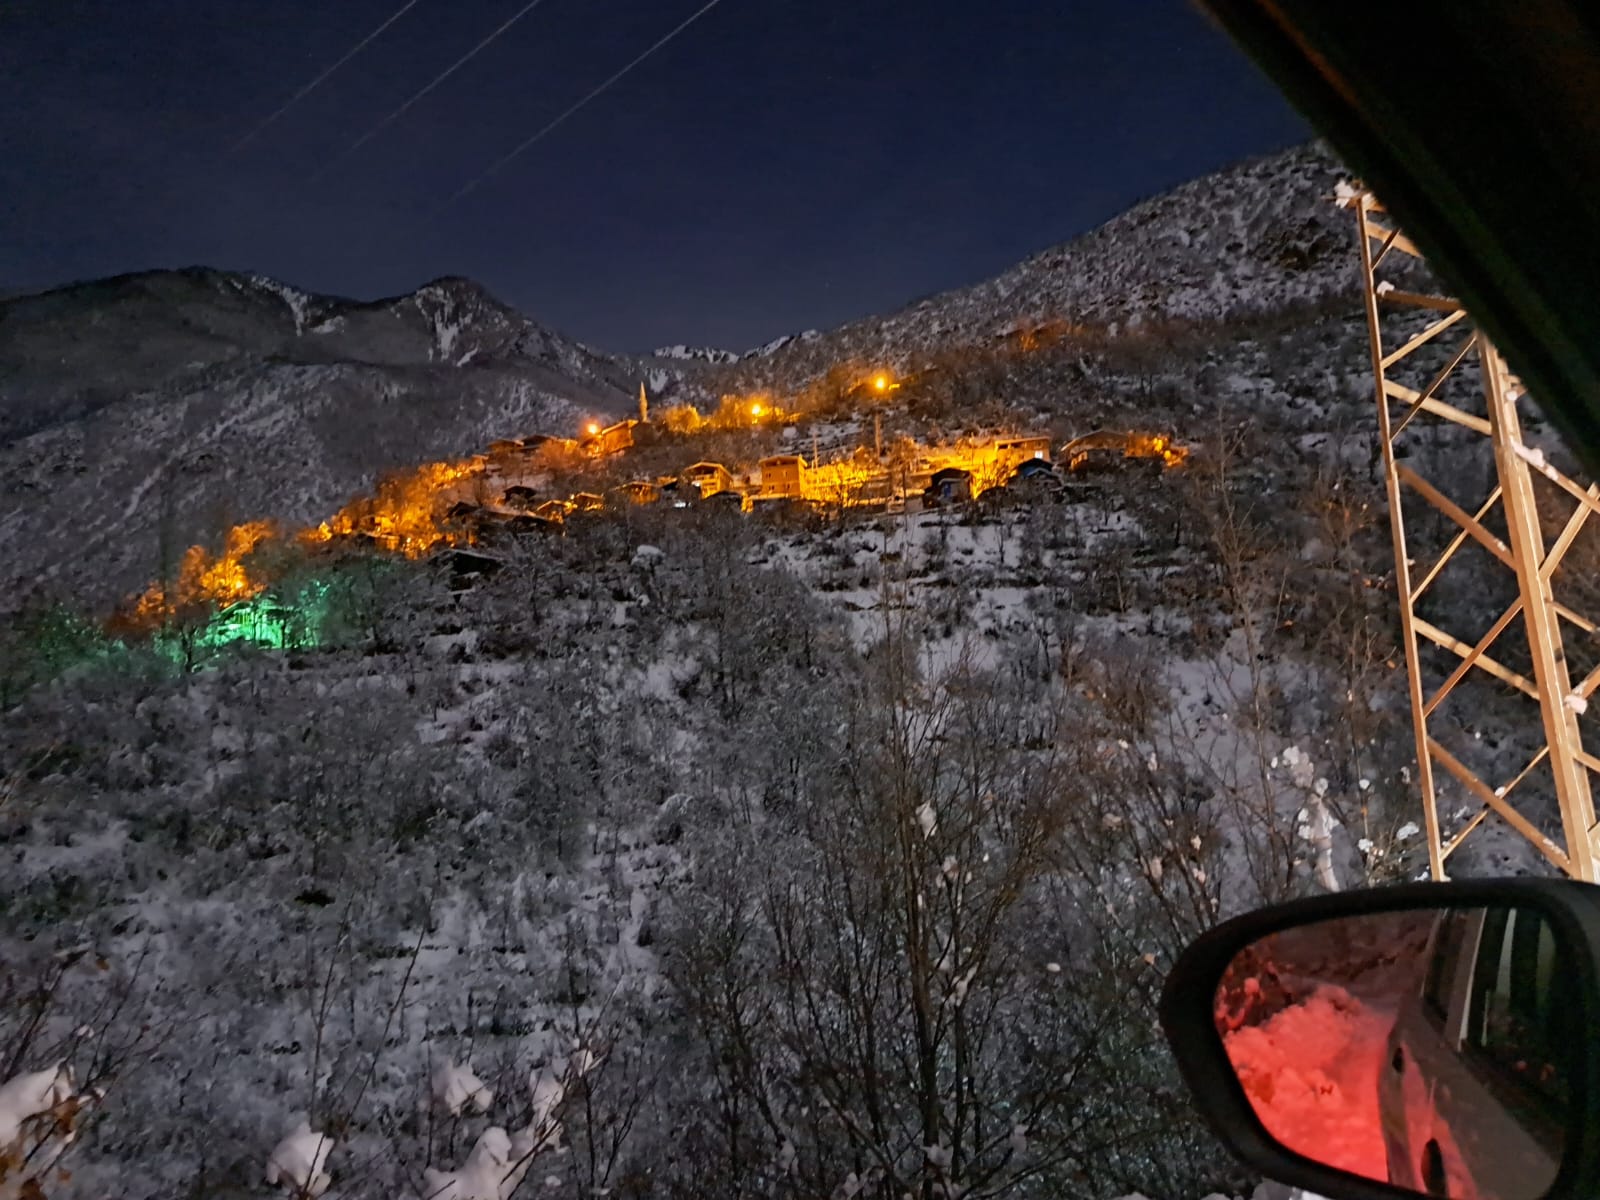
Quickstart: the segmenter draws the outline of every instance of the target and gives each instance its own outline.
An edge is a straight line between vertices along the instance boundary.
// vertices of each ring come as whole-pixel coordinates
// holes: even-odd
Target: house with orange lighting
[[[1144,432],[1124,432],[1099,430],[1075,439],[1063,446],[1058,460],[1065,470],[1073,472],[1113,469],[1128,465],[1132,459],[1160,467],[1174,467],[1184,462],[1188,455],[1188,448],[1179,444],[1169,435]]]
[[[1014,468],[1025,461],[1034,460],[1050,461],[1053,447],[1051,438],[1047,435],[1008,437],[997,439],[995,443],[995,455],[1009,468]]]
[[[758,464],[759,472],[758,495],[764,498],[778,497],[799,498],[805,494],[805,476],[807,465],[802,455],[780,454],[761,459]]]
[[[1129,435],[1120,431],[1098,430],[1074,439],[1061,447],[1059,461],[1065,470],[1076,472],[1100,470],[1112,467],[1128,456],[1129,444]]]
[[[657,503],[661,497],[661,489],[655,482],[648,480],[631,480],[613,489],[620,498],[630,503],[640,505]]]
[[[933,472],[923,495],[924,506],[935,507],[943,505],[963,503],[973,498],[973,478],[971,472],[959,467],[949,466]]]
[[[577,454],[580,450],[579,440],[544,434],[532,434],[519,439],[516,450],[507,449],[502,453],[501,460],[507,467],[533,468],[564,456]]]
[[[705,499],[720,492],[729,491],[733,486],[733,478],[731,472],[722,464],[713,462],[704,461],[693,464],[684,470],[681,477],[684,484],[697,490],[700,498]]]
[[[628,418],[606,427],[599,427],[596,421],[587,426],[582,445],[586,452],[596,456],[608,455],[633,447],[636,441],[636,430],[640,423],[637,419]]]

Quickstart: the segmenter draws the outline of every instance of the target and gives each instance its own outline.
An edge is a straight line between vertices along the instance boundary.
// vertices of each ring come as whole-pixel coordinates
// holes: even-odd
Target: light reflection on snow
[[[1420,987],[1433,911],[1415,911],[1329,921],[1283,931],[1249,946],[1226,971],[1216,998],[1216,1018],[1229,1058],[1262,1124],[1280,1143],[1316,1161],[1379,1181],[1389,1181],[1378,1081],[1399,1006]]]
[[[1557,1056],[1571,1043],[1570,986],[1562,941],[1536,909],[1464,906],[1338,918],[1292,928],[1245,946],[1225,970],[1214,998],[1214,1020],[1239,1081],[1265,1131],[1285,1147],[1326,1166],[1452,1200],[1533,1200],[1548,1191],[1562,1159],[1568,1090]]]
[[[1259,1025],[1246,1025],[1225,1036],[1226,1049],[1256,1112],[1269,1133],[1290,1148],[1326,1164],[1384,1182],[1388,1177],[1378,1100],[1378,1075],[1394,1013],[1370,1007],[1339,986],[1323,985],[1301,1002],[1286,1007]]]

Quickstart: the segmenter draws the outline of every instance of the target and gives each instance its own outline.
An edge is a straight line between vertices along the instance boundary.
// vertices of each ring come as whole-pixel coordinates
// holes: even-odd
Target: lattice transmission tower
[[[1493,345],[1456,300],[1433,294],[1417,247],[1391,222],[1371,192],[1342,187],[1339,202],[1353,211],[1358,227],[1365,304],[1396,571],[1395,575],[1431,876],[1443,880],[1451,854],[1495,815],[1562,873],[1596,882],[1600,850],[1591,786],[1600,758],[1584,748],[1584,716],[1600,678],[1600,636],[1581,606],[1600,611],[1591,546],[1580,536],[1600,505],[1600,487],[1582,485],[1525,442],[1518,406],[1526,393]],[[1465,753],[1482,743],[1461,733],[1493,717],[1515,716],[1499,698],[1482,704],[1486,677],[1494,690],[1521,698],[1521,745],[1533,752],[1508,775],[1496,769],[1496,753]],[[1442,804],[1439,787],[1447,776],[1469,797],[1464,807]],[[1518,744],[1519,730],[1496,728],[1490,742]],[[1483,477],[1474,480],[1463,464],[1475,461]],[[1455,497],[1488,492],[1476,505]]]

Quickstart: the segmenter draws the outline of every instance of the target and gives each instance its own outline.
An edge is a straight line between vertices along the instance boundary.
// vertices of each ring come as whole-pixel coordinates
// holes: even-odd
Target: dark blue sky
[[[831,325],[994,274],[1024,256],[1090,228],[1138,200],[1208,170],[1305,139],[1307,129],[1233,47],[1182,0],[724,0],[670,45],[464,200],[441,207],[465,183],[697,9],[704,0],[548,0],[380,135],[313,181],[354,140],[520,8],[527,0],[423,0],[342,69],[237,154],[228,147],[403,3],[399,0],[8,0],[0,6],[0,288],[33,287],[148,267],[198,264],[263,271],[306,288],[367,298],[406,291],[439,274],[469,275],[540,321],[612,350],[682,341],[742,348],[791,330]]]

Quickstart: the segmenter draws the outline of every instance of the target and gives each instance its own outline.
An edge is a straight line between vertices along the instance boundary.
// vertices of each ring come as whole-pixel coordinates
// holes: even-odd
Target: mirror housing
[[[1218,1027],[1217,998],[1224,975],[1244,951],[1272,935],[1324,922],[1433,910],[1499,908],[1527,910],[1548,923],[1561,945],[1574,1027],[1592,1034],[1575,1039],[1567,1059],[1570,1119],[1559,1169],[1548,1191],[1515,1200],[1582,1200],[1600,1193],[1600,957],[1600,887],[1571,881],[1518,880],[1473,883],[1417,884],[1321,896],[1258,910],[1227,922],[1201,936],[1178,958],[1163,988],[1160,1021],[1184,1079],[1214,1130],[1239,1159],[1268,1177],[1338,1200],[1410,1200],[1427,1194],[1341,1170],[1295,1151],[1267,1131],[1239,1078]]]

